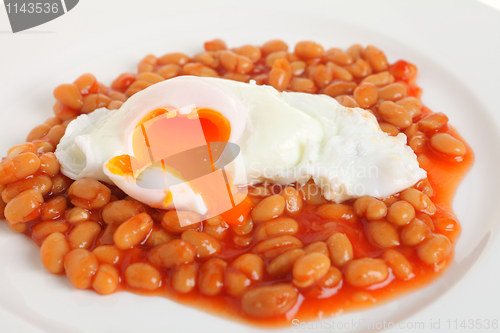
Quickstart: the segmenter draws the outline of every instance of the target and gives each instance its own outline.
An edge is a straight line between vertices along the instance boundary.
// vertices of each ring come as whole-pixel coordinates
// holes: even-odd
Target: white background
[[[59,72],[68,71],[68,77],[61,77],[60,82],[68,81],[82,72],[80,68],[73,68],[68,50],[81,41],[99,32],[113,31],[117,25],[129,21],[135,24],[142,19],[146,20],[148,15],[165,16],[165,28],[183,30],[183,26],[169,27],[168,22],[169,15],[175,15],[176,11],[191,10],[195,5],[198,9],[220,6],[233,5],[234,2],[221,0],[207,1],[177,1],[182,3],[172,4],[172,10],[161,13],[155,12],[155,8],[146,8],[138,6],[141,1],[115,1],[81,0],[79,4],[69,13],[49,23],[15,34],[11,33],[4,7],[0,8],[0,107],[3,94],[13,94],[19,98],[27,98],[33,86],[29,79],[30,72],[10,64],[23,62],[28,65],[34,62],[56,54],[68,55],[68,61],[61,60]],[[446,331],[446,320],[479,319],[500,320],[500,267],[499,263],[500,247],[497,236],[495,244],[489,244],[484,253],[469,273],[444,296],[423,310],[404,321],[409,324],[413,322],[425,322],[427,332],[439,332]],[[0,332],[45,332],[5,312],[0,312]],[[485,77],[485,84],[499,86],[497,76],[482,72],[477,74]],[[6,128],[14,125],[3,122],[0,125],[0,139],[15,144],[18,138],[6,138],[2,133]],[[500,43],[497,31],[492,33],[492,39],[485,35],[476,37],[486,43]],[[308,10],[315,6],[320,9],[321,1],[308,1],[299,2]],[[467,329],[459,329],[448,332],[493,332],[493,330]],[[441,320],[441,329],[429,330],[430,321]],[[500,0],[481,0],[484,2],[500,10]],[[265,8],[272,2],[253,1],[246,3]],[[47,115],[35,115],[29,121],[36,124],[42,121]],[[409,29],[403,25],[405,21],[399,18],[394,21],[398,29]],[[462,78],[459,69],[450,64],[449,70],[456,72],[457,77]],[[129,5],[137,7],[137,11],[120,10]],[[50,92],[45,100],[41,100],[40,105],[50,103]],[[2,114],[0,109],[0,119],[12,119]],[[104,77],[102,81],[109,82],[113,77]],[[50,75],[52,69],[40,69]],[[425,50],[430,57],[435,50]],[[355,17],[354,13],[345,13],[350,18]],[[400,332],[417,332],[414,330],[406,329]],[[92,57],[99,57],[98,49]],[[17,82],[25,82],[21,87]],[[93,72],[91,67],[85,71]],[[456,1],[458,6],[463,1]],[[272,6],[277,11],[279,6]],[[137,41],[130,39],[132,44]],[[113,38],[111,33],[108,38]],[[281,3],[286,6],[286,2]]]

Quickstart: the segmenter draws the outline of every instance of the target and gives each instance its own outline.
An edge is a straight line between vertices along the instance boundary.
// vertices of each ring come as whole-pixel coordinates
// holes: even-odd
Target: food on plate
[[[158,294],[214,312],[256,324],[273,325],[289,324],[291,318],[309,320],[375,305],[430,283],[440,276],[450,262],[461,228],[451,208],[453,195],[474,160],[472,150],[449,125],[446,114],[433,112],[421,104],[421,90],[416,84],[417,66],[402,60],[390,64],[383,52],[374,46],[327,49],[313,41],[298,42],[292,52],[282,40],[272,40],[260,46],[247,45],[229,50],[221,39],[204,43],[205,50],[191,57],[182,53],[169,53],[159,57],[148,55],[138,64],[137,73],[123,73],[108,87],[86,73],[72,83],[59,85],[55,90],[54,117],[30,131],[25,142],[11,148],[0,165],[1,211],[10,230],[28,235],[40,248],[42,264],[52,274],[64,274],[77,289],[92,289],[103,296],[123,290],[144,294]]]

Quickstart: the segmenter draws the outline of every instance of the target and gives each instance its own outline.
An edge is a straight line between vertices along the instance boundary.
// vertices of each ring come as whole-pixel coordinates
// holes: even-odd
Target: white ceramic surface
[[[23,33],[10,34],[6,14],[0,10],[0,152],[4,156],[9,146],[23,141],[29,130],[51,115],[52,89],[60,83],[71,81],[84,72],[92,72],[102,82],[108,83],[121,72],[133,70],[136,63],[147,53],[159,55],[172,51],[183,51],[191,55],[200,50],[204,41],[217,37],[223,38],[231,47],[246,43],[260,44],[271,38],[281,38],[292,44],[299,40],[312,39],[320,42],[326,47],[347,47],[352,43],[373,44],[385,51],[390,62],[405,58],[419,67],[418,83],[423,89],[423,101],[429,108],[448,114],[451,123],[475,150],[476,163],[459,190],[453,205],[464,229],[456,249],[454,262],[442,278],[420,291],[367,311],[346,314],[335,319],[345,327],[314,329],[321,332],[362,331],[361,327],[345,329],[346,324],[362,321],[375,323],[368,331],[381,327],[383,321],[403,324],[397,331],[412,332],[494,332],[484,328],[485,319],[500,320],[498,299],[490,295],[500,295],[498,257],[500,250],[498,231],[500,177],[497,170],[500,163],[500,118],[498,108],[498,78],[500,74],[500,12],[476,1],[399,1],[393,0],[315,1],[248,1],[236,3],[227,0],[171,2],[167,1],[108,1],[86,0],[79,3],[72,11],[58,19]],[[42,268],[37,247],[23,236],[10,232],[4,224],[0,224],[0,319],[3,332],[173,332],[258,332],[257,328],[224,319],[157,297],[143,297],[123,292],[101,298],[93,292],[75,290],[65,278],[51,275]],[[455,320],[473,319],[475,324],[453,330]],[[308,330],[295,328],[291,325],[278,331],[291,332]],[[483,328],[479,329],[478,318]]]

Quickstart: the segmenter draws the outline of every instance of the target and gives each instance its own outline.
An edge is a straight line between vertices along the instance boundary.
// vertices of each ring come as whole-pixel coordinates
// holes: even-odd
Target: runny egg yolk
[[[205,138],[207,143],[212,142],[227,142],[230,136],[231,132],[231,128],[230,123],[223,115],[218,112],[208,108],[197,108],[198,117],[204,133]]]
[[[131,165],[130,156],[128,155],[119,155],[121,156],[116,156],[109,160],[106,166],[113,174],[124,176],[133,176],[133,173]]]

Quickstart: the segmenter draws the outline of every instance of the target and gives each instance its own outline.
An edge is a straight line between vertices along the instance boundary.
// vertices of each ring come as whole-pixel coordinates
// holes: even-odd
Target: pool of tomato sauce
[[[335,316],[347,312],[373,307],[425,286],[441,276],[453,259],[453,253],[438,267],[425,265],[417,257],[415,247],[401,245],[395,248],[403,253],[411,263],[415,275],[412,279],[405,281],[397,279],[391,273],[387,281],[381,284],[379,288],[356,288],[342,281],[340,285],[327,291],[328,297],[322,298],[307,296],[308,290],[301,291],[297,304],[285,315],[269,318],[257,318],[249,316],[242,310],[239,298],[235,299],[222,293],[217,296],[206,296],[200,293],[197,288],[186,294],[177,293],[169,283],[172,271],[162,270],[163,279],[159,288],[154,291],[146,291],[132,288],[124,282],[125,269],[133,262],[147,262],[147,253],[151,248],[144,243],[140,246],[127,250],[119,267],[121,280],[117,291],[128,291],[139,295],[162,296],[179,303],[193,307],[215,315],[264,327],[279,327],[291,325],[293,319],[308,321]],[[428,178],[434,190],[434,194],[431,198],[437,208],[437,212],[432,218],[435,228],[434,232],[446,235],[455,246],[461,231],[460,225],[452,209],[453,198],[459,185],[473,164],[474,156],[472,150],[452,127],[446,125],[438,132],[447,132],[459,139],[466,145],[467,153],[463,157],[453,158],[433,150],[429,145],[416,156],[424,155],[428,158],[429,164],[420,166],[427,171]],[[326,241],[329,236],[335,232],[344,232],[352,243],[355,258],[378,257],[385,251],[370,242],[364,231],[368,221],[362,219],[352,223],[341,221],[333,221],[323,220],[316,215],[314,206],[305,204],[303,211],[295,218],[299,223],[299,232],[295,236],[301,240],[304,246],[315,241]],[[221,255],[216,256],[229,261],[244,253],[252,252],[252,247],[246,248],[237,247],[229,241],[221,241],[222,247]],[[112,237],[104,235],[106,225],[102,221],[100,210],[91,211],[94,217],[90,220],[99,220],[104,230],[89,249],[91,252],[97,245],[112,244]],[[265,274],[263,281],[252,286],[271,284],[291,281],[291,273],[286,277],[276,280]],[[402,79],[409,87],[409,96],[420,97],[421,89],[413,83]],[[25,234],[31,238],[31,228],[38,221],[28,222],[28,228]],[[414,122],[432,111],[423,106],[422,113]],[[122,199],[124,194],[115,188],[112,193]],[[262,71],[263,66],[255,66],[255,75]],[[40,246],[42,240],[32,239]],[[352,199],[344,204],[354,204]]]

